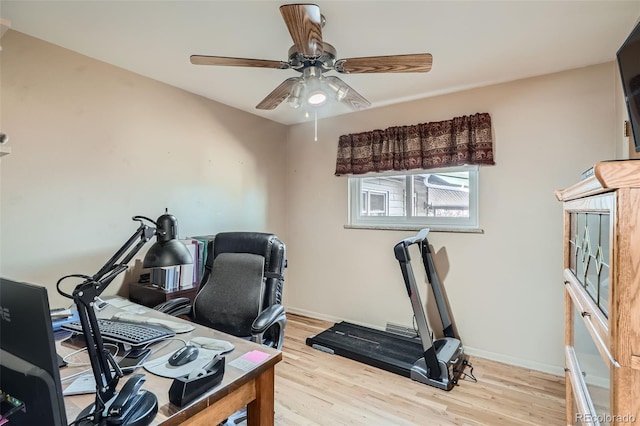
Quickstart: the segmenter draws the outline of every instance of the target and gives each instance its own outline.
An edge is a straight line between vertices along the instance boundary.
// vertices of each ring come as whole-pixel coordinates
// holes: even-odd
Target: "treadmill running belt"
[[[404,376],[409,377],[411,368],[417,360],[423,356],[422,344],[418,338],[411,338],[365,327],[343,321],[320,333],[306,339],[306,344],[320,350],[326,351]]]

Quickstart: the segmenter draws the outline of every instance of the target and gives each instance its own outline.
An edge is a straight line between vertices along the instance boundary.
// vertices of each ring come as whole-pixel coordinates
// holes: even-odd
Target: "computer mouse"
[[[174,366],[181,366],[193,361],[197,359],[199,352],[198,347],[193,345],[186,345],[175,352],[168,360],[169,365]]]

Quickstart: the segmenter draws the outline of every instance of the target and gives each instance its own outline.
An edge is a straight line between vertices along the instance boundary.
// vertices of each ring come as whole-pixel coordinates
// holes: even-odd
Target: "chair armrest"
[[[253,335],[257,335],[263,333],[270,327],[274,324],[282,320],[285,315],[284,310],[284,306],[280,304],[274,304],[269,307],[260,313],[257,317],[252,324],[252,331]]]
[[[172,316],[176,316],[185,315],[190,316],[192,308],[190,299],[185,297],[181,297],[179,298],[171,299],[156,306],[153,309],[158,311]]]

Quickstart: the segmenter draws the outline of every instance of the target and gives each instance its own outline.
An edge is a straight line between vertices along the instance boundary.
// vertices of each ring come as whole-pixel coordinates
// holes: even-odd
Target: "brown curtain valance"
[[[486,113],[479,113],[474,115],[458,117],[446,121],[434,122],[405,126],[391,127],[387,129],[339,136],[335,175],[350,174],[358,174],[396,170],[425,169],[471,164],[494,165],[490,114]]]

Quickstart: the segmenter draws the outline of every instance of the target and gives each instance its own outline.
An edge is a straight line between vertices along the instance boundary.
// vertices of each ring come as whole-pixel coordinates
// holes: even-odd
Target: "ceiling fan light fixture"
[[[348,94],[350,87],[338,79],[334,78],[333,80],[327,79],[327,84],[335,93],[335,98],[338,102],[342,102]]]
[[[293,86],[291,91],[287,99],[287,101],[291,107],[295,109],[299,108],[302,104],[302,93],[304,89],[304,82],[298,82]]]
[[[318,107],[324,105],[328,98],[327,92],[322,75],[322,70],[314,65],[303,70],[303,77],[306,88],[305,96],[307,104],[313,107]]]
[[[327,94],[323,91],[320,88],[309,93],[307,100],[308,103],[313,106],[320,106],[324,104],[327,100]]]
[[[340,87],[336,92],[336,97],[337,101],[341,102],[344,100],[348,93],[349,89],[344,87]]]
[[[299,108],[300,107],[302,103],[300,99],[300,97],[291,97],[291,95],[288,99],[288,102],[289,106],[295,109]]]

